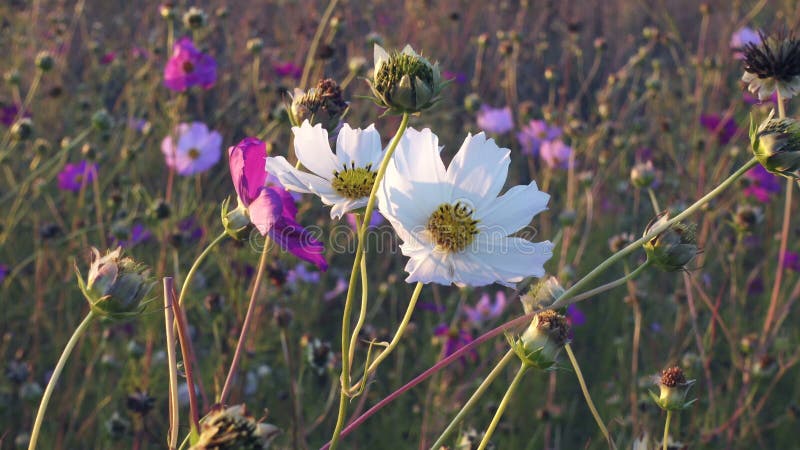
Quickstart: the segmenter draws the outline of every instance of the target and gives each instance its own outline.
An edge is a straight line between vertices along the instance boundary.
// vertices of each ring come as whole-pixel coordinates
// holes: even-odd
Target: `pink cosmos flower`
[[[455,327],[451,327],[446,324],[439,324],[434,330],[434,335],[443,339],[442,359],[447,357],[468,344],[473,341],[472,335],[468,331]],[[477,353],[473,351],[461,358],[462,362],[464,362],[468,359],[474,362],[477,360]]]
[[[784,254],[783,268],[791,270],[795,272],[800,272],[800,254],[790,251],[786,251]]]
[[[197,85],[207,89],[211,88],[216,83],[217,73],[216,61],[213,57],[198,50],[194,45],[191,39],[183,36],[173,47],[173,54],[166,64],[164,72],[164,85],[171,90],[181,92],[190,87]]]
[[[291,194],[278,184],[267,184],[268,174],[265,168],[266,146],[264,142],[254,138],[246,138],[235,146],[228,148],[231,177],[240,203],[247,210],[250,220],[263,236],[268,236],[283,249],[306,261],[311,262],[324,271],[328,266],[324,256],[324,247],[311,233],[296,222],[297,207]]]
[[[488,293],[483,293],[480,299],[474,307],[467,305],[463,307],[463,311],[471,323],[479,326],[485,322],[499,317],[502,313],[507,303],[506,297],[504,291],[498,291],[495,295],[494,301],[492,301]]]
[[[751,184],[742,190],[746,196],[752,197],[760,202],[764,203],[769,201],[772,194],[781,192],[782,183],[780,177],[768,172],[762,165],[757,165],[745,173],[745,177]]]
[[[716,134],[721,145],[725,145],[729,143],[732,138],[737,134],[738,130],[736,123],[732,118],[728,118],[723,123],[721,115],[716,114],[703,114],[700,118],[701,125],[709,131]]]
[[[161,148],[166,160],[167,166],[175,170],[179,174],[185,176],[205,172],[220,160],[222,137],[218,132],[209,130],[207,126],[200,122],[194,122],[190,124],[186,123],[179,124],[176,128],[174,135],[177,139],[177,145],[175,145],[172,134],[163,139]]]
[[[584,325],[586,322],[586,317],[582,310],[580,310],[578,306],[574,304],[570,304],[567,308],[567,319],[571,327],[576,327]]]
[[[67,163],[58,176],[58,187],[62,190],[75,192],[79,192],[84,185],[87,185],[93,181],[97,172],[97,165],[93,163],[90,164],[85,160],[78,163]]]
[[[273,69],[276,75],[280,77],[289,77],[297,80],[301,78],[302,74],[302,68],[296,65],[291,62],[278,62],[273,65]]]
[[[572,153],[572,148],[559,139],[556,140],[543,142],[540,149],[540,158],[551,168],[557,168],[568,169],[570,157]]]
[[[560,127],[549,125],[545,120],[531,120],[521,131],[517,133],[517,138],[522,148],[522,153],[531,156],[535,157],[539,155],[540,149],[544,142],[556,140],[561,137],[562,131]]]
[[[730,46],[734,51],[734,57],[737,59],[743,59],[744,57],[742,50],[747,43],[760,44],[761,39],[758,33],[749,27],[742,27],[731,35]]]
[[[477,124],[480,129],[492,134],[502,134],[511,130],[514,126],[512,114],[510,107],[498,108],[494,108],[484,105],[482,105],[477,117]]]

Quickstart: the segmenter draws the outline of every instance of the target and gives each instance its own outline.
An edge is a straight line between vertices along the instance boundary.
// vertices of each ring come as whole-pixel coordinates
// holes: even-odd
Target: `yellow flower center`
[[[201,152],[196,148],[190,148],[187,153],[190,159],[195,160],[199,158],[201,154]]]
[[[376,172],[372,171],[372,165],[368,164],[364,167],[355,167],[355,163],[351,162],[349,169],[345,163],[341,171],[335,171],[331,184],[333,188],[336,192],[344,197],[351,199],[356,199],[369,196],[376,179]]]
[[[478,220],[472,219],[473,209],[459,201],[454,204],[442,203],[430,216],[427,223],[427,229],[436,245],[442,249],[451,252],[458,252],[463,250],[472,243],[478,232],[477,226]]]

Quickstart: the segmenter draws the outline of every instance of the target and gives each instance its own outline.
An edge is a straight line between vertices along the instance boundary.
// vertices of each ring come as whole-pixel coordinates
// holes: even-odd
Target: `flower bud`
[[[664,271],[674,271],[681,270],[698,252],[695,237],[694,227],[679,222],[672,225],[647,241],[644,245],[648,260]],[[644,235],[648,235],[652,230],[669,221],[669,212],[663,212],[652,221],[646,229]]]
[[[512,343],[512,347],[524,364],[527,364],[542,370],[547,370],[553,368],[562,349],[569,341],[570,328],[566,317],[552,310],[548,310],[536,315],[522,336]]]
[[[520,298],[525,314],[528,314],[535,310],[544,308],[552,304],[561,297],[564,292],[563,288],[556,277],[551,276],[541,279],[535,284],[530,289],[527,293]]]
[[[23,141],[28,139],[32,136],[33,132],[33,123],[31,119],[26,117],[23,117],[14,123],[10,129],[10,133],[13,140],[18,141]]]
[[[762,166],[771,172],[789,178],[796,179],[800,178],[800,123],[793,119],[788,118],[780,119],[773,119],[772,114],[756,129],[751,117],[750,136],[752,149],[756,158]]]
[[[4,73],[4,79],[8,84],[13,85],[19,85],[21,80],[21,75],[17,69],[12,69]]]
[[[205,12],[201,9],[193,6],[183,15],[183,21],[185,26],[190,29],[194,30],[199,29],[206,26],[208,18]]]
[[[335,81],[331,78],[320,80],[315,87],[305,92],[299,89],[295,89],[293,100],[289,109],[293,124],[298,126],[307,120],[313,125],[320,123],[331,135],[335,133],[339,126],[342,118],[348,109],[348,104],[343,98],[341,89]]]
[[[79,282],[79,286],[94,312],[107,317],[117,318],[138,313],[142,308],[141,303],[153,284],[150,280],[147,267],[137,263],[131,258],[122,256],[122,248],[107,252],[103,257],[96,248],[92,248],[93,260],[85,283],[76,267]]]
[[[93,127],[99,131],[105,131],[109,130],[113,123],[113,119],[105,109],[97,110],[92,116],[91,121]]]
[[[664,410],[671,411],[681,410],[686,408],[696,401],[696,398],[687,402],[686,397],[689,389],[694,384],[695,380],[687,380],[683,372],[679,367],[675,366],[662,371],[658,384],[660,391],[658,396],[650,390],[650,395],[658,406]]]
[[[630,233],[623,232],[613,236],[608,241],[609,248],[614,254],[630,244],[635,241],[634,236]]]
[[[367,66],[367,62],[365,58],[360,56],[356,56],[351,58],[348,62],[348,69],[351,73],[358,74],[363,74]]]
[[[464,107],[467,112],[472,113],[476,113],[480,108],[482,104],[481,100],[478,94],[474,93],[469,93],[464,99]]]
[[[751,230],[763,220],[763,214],[760,208],[750,205],[739,205],[733,217],[733,222],[737,230],[742,232],[746,232]]]
[[[652,161],[649,161],[638,163],[631,168],[630,177],[631,183],[638,188],[651,188],[656,178],[656,173],[652,163]]]
[[[37,54],[35,61],[35,66],[44,72],[50,71],[54,67],[55,61],[53,57],[48,51],[42,51]]]
[[[221,208],[221,220],[226,233],[230,236],[239,241],[247,238],[253,226],[246,207],[239,201],[237,208],[229,210],[230,199],[228,198],[223,201]]]
[[[269,448],[271,442],[280,432],[278,428],[273,425],[265,423],[260,423],[246,412],[245,404],[224,408],[220,407],[204,418],[200,425],[200,435],[197,441],[189,450],[232,450],[236,449],[257,450]]]
[[[247,50],[254,54],[259,53],[263,48],[263,40],[260,38],[252,38],[247,41],[246,46]]]
[[[173,2],[169,1],[160,5],[159,10],[161,16],[165,19],[170,20],[175,17],[175,11]]]
[[[408,45],[400,52],[387,53],[380,45],[375,44],[374,51],[374,65],[373,78],[369,83],[376,103],[395,113],[412,113],[419,112],[432,106],[443,85],[438,63],[432,65],[427,59],[419,55]]]

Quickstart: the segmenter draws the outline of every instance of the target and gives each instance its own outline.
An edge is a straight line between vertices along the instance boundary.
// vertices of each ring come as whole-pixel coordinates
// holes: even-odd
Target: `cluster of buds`
[[[154,284],[150,279],[148,267],[136,262],[131,258],[122,256],[122,248],[107,252],[103,257],[96,248],[92,248],[93,259],[85,282],[76,266],[80,289],[89,303],[92,311],[102,316],[112,318],[122,318],[140,313],[143,308],[143,300]]]
[[[374,47],[374,66],[372,80],[367,80],[373,93],[375,103],[394,113],[416,113],[428,108],[434,104],[443,85],[438,63],[432,64],[425,58],[419,55],[408,45],[400,52],[387,53],[377,42]]]
[[[280,432],[276,426],[265,423],[260,423],[247,413],[244,404],[225,408],[220,408],[208,415],[200,424],[200,434],[197,441],[189,450],[265,450],[269,448],[271,442]]]
[[[772,173],[793,179],[800,179],[800,123],[793,119],[787,118],[774,119],[772,114],[756,128],[751,116],[751,122],[749,135],[753,152],[756,158],[765,169]]]
[[[335,80],[329,78],[320,80],[315,87],[305,92],[299,89],[295,89],[291,104],[288,109],[292,124],[298,126],[307,120],[312,125],[319,123],[332,135],[337,131],[344,116],[348,109],[348,103],[344,101],[341,89]]]
[[[698,399],[686,401],[686,397],[690,388],[694,384],[695,380],[687,380],[683,372],[679,367],[675,366],[662,371],[658,383],[660,390],[658,395],[651,391],[650,392],[651,397],[660,408],[667,411],[676,411],[686,409]]]
[[[644,245],[648,261],[665,271],[675,271],[682,270],[694,257],[699,252],[696,244],[695,231],[693,226],[678,222],[670,226],[647,241]],[[644,236],[650,234],[652,230],[659,228],[669,220],[669,213],[665,211],[660,214],[645,228]]]

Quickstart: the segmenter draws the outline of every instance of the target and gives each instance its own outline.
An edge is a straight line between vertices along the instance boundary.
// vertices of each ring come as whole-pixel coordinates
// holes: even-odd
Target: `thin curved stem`
[[[42,397],[37,413],[31,433],[28,449],[35,450],[46,410],[55,387],[62,372],[67,360],[80,338],[84,333],[95,316],[93,311],[89,312],[73,333],[66,345],[55,367]]]
[[[265,271],[269,248],[270,240],[268,236],[265,241],[255,279],[248,307],[232,361],[220,396],[219,403],[225,404],[230,393],[233,383],[244,348],[247,334],[251,322],[253,318],[258,291]]]
[[[464,417],[472,408],[482,396],[491,384],[505,368],[516,356],[514,350],[509,350],[504,356],[496,365],[483,381],[441,434],[434,444],[431,446],[431,450],[439,450],[444,444],[444,442],[460,423]]]
[[[669,430],[671,419],[672,412],[671,410],[667,410],[662,444],[662,449],[664,450],[668,450],[668,442]]]
[[[197,258],[188,272],[184,281],[179,295],[178,302],[179,306],[183,306],[183,301],[193,278],[199,268],[200,265],[210,253],[212,249],[221,242],[228,236],[224,230],[220,235],[215,238],[203,251]]]
[[[571,303],[575,303],[592,297],[601,293],[619,286],[625,284],[626,282],[635,278],[643,272],[651,263],[648,259],[633,271],[618,279],[590,290],[578,295],[575,295],[572,299]]]
[[[179,422],[178,387],[177,360],[175,350],[175,316],[173,307],[173,298],[172,294],[174,287],[174,281],[172,277],[164,277],[163,280],[165,324],[165,333],[167,352],[167,359],[169,374],[169,417],[168,442],[168,448],[172,450],[176,448],[178,444]]]
[[[492,435],[498,424],[514,393],[525,373],[530,366],[523,363],[508,388],[502,400],[497,409],[493,418],[484,434],[477,450],[484,450],[488,444]]]
[[[617,449],[602,419],[593,402],[584,379],[579,364],[568,342],[564,347],[566,351],[574,370],[587,404],[597,424],[611,449]]]
[[[368,305],[368,277],[366,263],[366,259],[363,254],[362,257],[360,266],[362,290],[362,296],[358,319],[352,333],[350,342],[349,363],[352,366],[354,358],[355,349],[360,332],[366,320],[367,309]],[[356,230],[360,229],[361,225],[360,217],[357,213],[355,216],[356,226]]]
[[[408,126],[409,114],[404,113],[399,127],[384,155],[373,184],[365,209],[363,221],[358,232],[357,247],[349,281],[347,294],[344,307],[342,323],[342,355],[349,355],[350,316],[352,311],[352,306],[359,269],[364,255],[366,231],[370,223],[376,200],[376,194],[400,139]],[[339,412],[335,429],[331,441],[330,449],[335,449],[344,423],[347,410],[347,395],[350,385],[350,363],[349,356],[342,358],[341,386]]]

